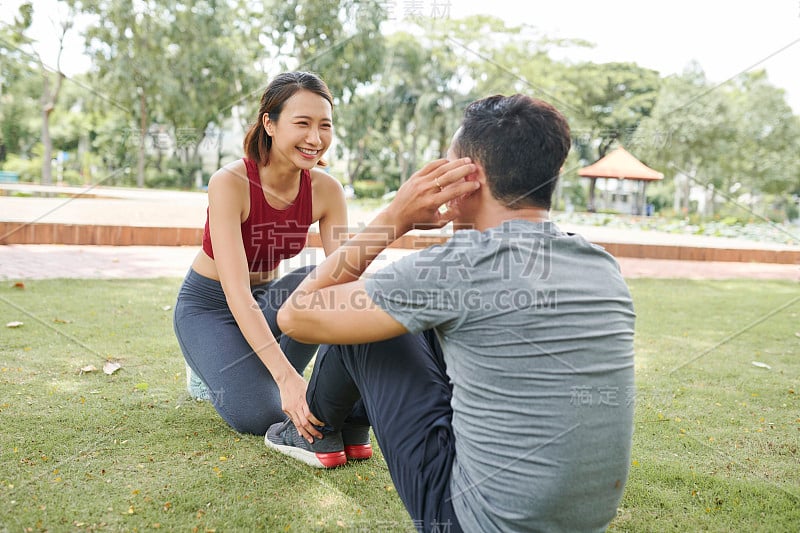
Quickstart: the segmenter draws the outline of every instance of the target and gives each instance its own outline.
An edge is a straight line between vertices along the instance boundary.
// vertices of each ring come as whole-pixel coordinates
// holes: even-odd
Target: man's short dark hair
[[[510,208],[537,207],[549,209],[559,173],[569,151],[571,143],[569,126],[565,117],[549,103],[520,94],[509,96],[495,95],[472,102],[466,109],[460,130],[454,141],[454,151],[460,157],[469,157],[483,166],[492,195]]]

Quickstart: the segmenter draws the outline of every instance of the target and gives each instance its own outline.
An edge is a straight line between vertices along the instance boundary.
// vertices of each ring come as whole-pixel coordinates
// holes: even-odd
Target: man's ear
[[[475,181],[480,182],[482,186],[486,184],[486,176],[483,168],[480,162],[474,161],[472,162],[476,166],[476,170],[465,177],[465,181]]]

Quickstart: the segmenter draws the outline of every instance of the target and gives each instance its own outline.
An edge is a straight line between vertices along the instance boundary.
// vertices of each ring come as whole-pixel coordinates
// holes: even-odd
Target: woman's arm
[[[271,332],[269,326],[251,292],[250,286],[249,269],[242,240],[241,221],[248,197],[248,182],[244,165],[240,167],[229,167],[219,170],[210,180],[208,189],[209,207],[209,223],[216,267],[228,305],[244,337],[267,368],[280,389],[282,409],[293,421],[302,435],[308,439],[322,436],[311,423],[321,423],[310,414],[305,397],[307,384],[288,361]]]
[[[314,213],[315,219],[319,220],[319,230],[323,248],[326,256],[330,255],[338,247],[347,240],[349,235],[347,207],[343,187],[336,179],[322,171],[316,169],[312,171],[312,178]]]

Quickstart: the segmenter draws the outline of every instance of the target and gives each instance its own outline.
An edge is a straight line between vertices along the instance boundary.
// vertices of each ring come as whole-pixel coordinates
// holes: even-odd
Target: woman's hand
[[[430,229],[441,228],[457,216],[457,203],[451,204],[446,211],[439,209],[453,200],[478,189],[481,185],[476,181],[466,180],[465,178],[476,171],[476,167],[467,157],[451,161],[441,159],[430,162],[408,179],[400,188],[395,197],[384,212],[403,234],[412,229]]]
[[[295,425],[299,433],[309,442],[313,442],[313,438],[322,438],[323,436],[314,426],[322,426],[325,424],[316,418],[310,411],[306,399],[307,382],[296,372],[294,372],[285,378],[279,385],[282,407],[283,412],[290,418]]]

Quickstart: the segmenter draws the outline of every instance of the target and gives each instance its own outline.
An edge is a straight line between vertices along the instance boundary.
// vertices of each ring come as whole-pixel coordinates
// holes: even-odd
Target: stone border
[[[147,246],[199,246],[202,242],[203,228],[155,227],[5,222],[0,222],[0,244],[53,244],[76,245]],[[609,242],[595,242],[616,257],[702,261],[789,264],[800,264],[800,250],[784,250],[750,249]],[[428,235],[421,233],[412,233],[402,237],[392,244],[392,248],[419,249],[445,241],[448,237],[444,235]],[[311,232],[307,244],[312,247],[322,247],[318,233]]]

